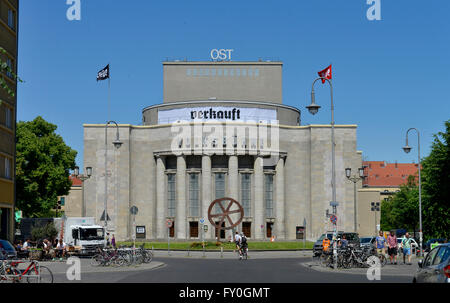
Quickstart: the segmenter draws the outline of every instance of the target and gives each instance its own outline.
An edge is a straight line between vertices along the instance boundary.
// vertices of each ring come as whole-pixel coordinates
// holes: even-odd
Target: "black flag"
[[[109,68],[109,63],[105,68],[99,71],[97,75],[97,81],[102,80],[108,79],[110,77]]]

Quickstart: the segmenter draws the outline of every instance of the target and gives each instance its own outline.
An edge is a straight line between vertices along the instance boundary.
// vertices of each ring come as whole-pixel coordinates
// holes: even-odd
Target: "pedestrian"
[[[401,242],[401,244],[403,251],[403,264],[406,264],[411,265],[411,239],[408,232],[407,232]],[[406,256],[408,256],[408,263],[405,263]]]
[[[392,230],[391,232],[390,230],[390,235],[389,235],[387,240],[388,246],[388,252],[390,259],[390,264],[393,264],[397,265],[397,238]]]
[[[383,235],[383,233],[380,229],[379,234],[380,235],[376,237],[376,244],[377,254],[380,255],[385,255],[386,241],[386,240]]]
[[[110,242],[109,233],[107,233],[106,242],[106,246],[109,247],[110,247]]]
[[[114,234],[112,234],[111,244],[114,249],[116,249],[116,243]]]

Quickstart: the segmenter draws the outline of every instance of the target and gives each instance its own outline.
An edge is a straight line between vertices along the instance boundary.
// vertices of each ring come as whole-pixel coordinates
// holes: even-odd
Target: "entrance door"
[[[270,222],[266,223],[266,234],[267,238],[271,238],[272,237],[272,233],[273,223],[268,223]]]
[[[190,238],[198,238],[199,234],[198,227],[198,222],[189,222],[190,230]]]
[[[220,230],[220,239],[225,239],[225,222],[222,222],[222,228]],[[218,228],[215,229],[215,235],[217,239],[218,237]],[[215,222],[217,226],[219,223],[219,222]]]

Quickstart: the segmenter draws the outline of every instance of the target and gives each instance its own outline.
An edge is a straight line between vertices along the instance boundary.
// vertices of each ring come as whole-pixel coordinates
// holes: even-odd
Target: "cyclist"
[[[240,236],[238,231],[237,230],[234,238],[234,240],[236,247],[236,248],[238,251],[239,253],[240,251],[240,246],[241,240],[241,236]]]
[[[242,233],[241,233],[240,250],[240,258],[242,258],[244,252],[246,252],[248,248],[248,245],[246,236]]]

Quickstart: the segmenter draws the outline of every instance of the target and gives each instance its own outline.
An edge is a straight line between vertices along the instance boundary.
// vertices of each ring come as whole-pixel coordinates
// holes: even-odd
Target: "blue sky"
[[[284,62],[283,75],[283,103],[302,109],[302,124],[328,124],[330,120],[329,87],[320,85],[316,86],[316,102],[323,107],[317,116],[310,115],[305,108],[310,102],[311,84],[319,71],[332,62],[336,124],[358,124],[358,149],[363,151],[364,159],[406,162],[417,161],[417,144],[415,134],[409,139],[414,151],[407,155],[402,152],[407,128],[416,127],[421,131],[422,156],[428,156],[434,133],[444,130],[444,121],[450,119],[449,89],[450,71],[450,0],[381,0],[381,21],[370,21],[366,19],[367,0],[227,1],[160,1],[138,0],[127,1],[81,0],[81,21],[70,21],[65,17],[68,6],[65,0],[21,0],[19,21],[19,76],[27,82],[19,85],[18,96],[18,120],[27,121],[39,115],[58,126],[57,132],[62,135],[67,144],[78,151],[77,164],[82,168],[83,146],[83,123],[105,123],[107,116],[107,81],[96,82],[96,73],[107,64],[111,64],[112,119],[120,123],[141,124],[141,109],[147,106],[162,103],[162,63],[166,58],[177,59],[186,58],[190,61],[209,60],[210,50],[216,48],[234,48],[233,61],[267,59],[278,59]]]

